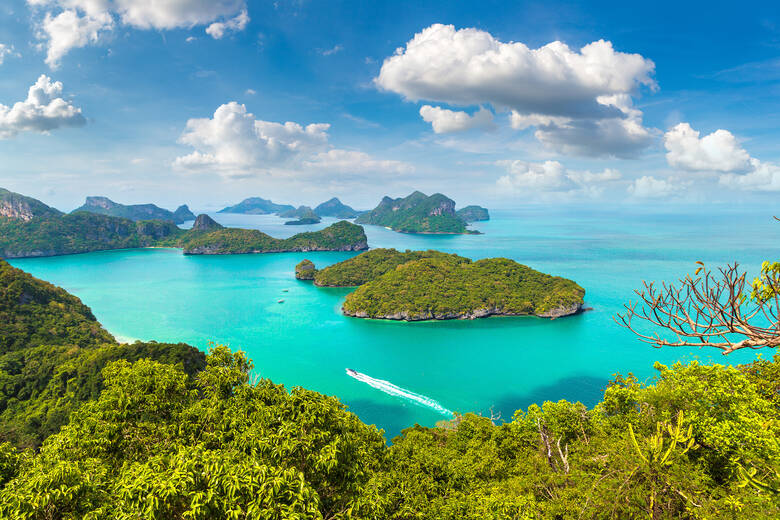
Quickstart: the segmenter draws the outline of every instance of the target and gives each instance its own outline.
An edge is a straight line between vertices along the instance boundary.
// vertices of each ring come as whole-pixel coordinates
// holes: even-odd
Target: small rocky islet
[[[358,287],[347,296],[341,310],[345,315],[361,318],[413,321],[484,318],[490,316],[535,316],[545,318],[557,318],[578,313],[583,309],[585,290],[572,280],[543,273],[506,258],[492,258],[473,261],[464,257],[431,250],[399,252],[393,249],[375,249],[320,270],[308,259],[296,265],[296,279],[313,280],[316,285],[326,287]]]

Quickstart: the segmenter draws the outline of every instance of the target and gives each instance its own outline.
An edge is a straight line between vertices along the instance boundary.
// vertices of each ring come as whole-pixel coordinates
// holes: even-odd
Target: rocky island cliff
[[[115,202],[106,197],[98,196],[91,196],[86,198],[85,204],[74,210],[72,213],[87,211],[87,212],[129,219],[134,221],[147,220],[169,220],[179,224],[196,218],[186,205],[180,205],[174,213],[170,211],[159,207],[153,204],[146,204],[126,205]]]

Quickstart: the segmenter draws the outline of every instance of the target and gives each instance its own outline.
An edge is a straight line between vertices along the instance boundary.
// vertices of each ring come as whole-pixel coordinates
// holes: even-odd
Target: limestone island
[[[376,249],[317,271],[311,262],[305,266],[307,279],[312,279],[317,286],[339,287],[358,286],[356,290],[347,296],[342,308],[344,314],[352,317],[411,321],[482,318],[492,316],[535,316],[545,318],[556,318],[579,313],[584,303],[585,290],[572,280],[542,273],[507,258],[493,258],[474,261],[464,257],[432,250],[399,252],[393,249]]]
[[[477,234],[479,232],[467,229],[467,221],[455,212],[455,201],[439,193],[428,196],[421,192],[416,191],[406,197],[394,199],[385,196],[376,208],[357,217],[355,223],[383,226],[398,232],[428,234]]]
[[[301,233],[285,239],[274,238],[258,230],[234,228],[225,228],[206,215],[199,215],[190,230],[181,229],[171,220],[135,220],[84,211],[65,214],[32,198],[2,190],[0,194],[0,258],[15,258],[54,256],[106,250],[151,247],[176,247],[188,255],[323,251],[361,251],[367,249],[367,239],[362,227],[346,221],[339,221],[320,231]]]
[[[96,196],[91,196],[86,198],[85,204],[71,212],[74,213],[84,211],[98,214],[124,218],[135,221],[146,220],[168,220],[172,221],[176,224],[181,224],[187,221],[195,220],[196,216],[190,211],[187,205],[181,205],[173,212],[159,207],[153,204],[147,204],[125,205],[112,201],[106,197]]]
[[[315,276],[316,272],[315,264],[311,260],[305,259],[295,266],[295,275],[296,279],[301,280],[313,280]]]
[[[362,212],[356,210],[349,206],[342,203],[338,198],[334,197],[327,201],[320,204],[313,209],[314,213],[321,217],[327,216],[342,219],[353,219],[360,215]]]
[[[470,205],[456,211],[456,215],[468,223],[482,221],[489,221],[490,219],[489,213],[487,209],[483,207],[475,205]]]
[[[274,203],[270,200],[257,197],[250,197],[235,205],[226,207],[218,211],[218,213],[253,214],[259,215],[272,214],[277,214],[295,209],[292,205],[286,204],[278,204]]]

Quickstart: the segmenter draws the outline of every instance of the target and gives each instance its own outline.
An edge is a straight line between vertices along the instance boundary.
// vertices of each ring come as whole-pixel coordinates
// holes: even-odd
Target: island
[[[270,200],[257,197],[250,197],[235,205],[226,207],[218,211],[218,213],[254,214],[260,215],[271,214],[276,214],[296,209],[292,205],[286,204],[278,204],[274,203]]]
[[[439,193],[428,196],[421,192],[416,191],[406,197],[394,199],[385,196],[376,208],[359,216],[355,221],[356,223],[383,226],[399,232],[410,233],[435,234],[475,234],[479,232],[467,230],[467,223],[455,213],[455,201]]]
[[[487,209],[483,207],[475,205],[470,205],[456,211],[456,215],[466,222],[468,223],[480,221],[489,221],[490,219],[489,213]]]
[[[163,241],[159,244],[182,248],[185,255],[194,255],[293,252],[326,251],[361,251],[368,248],[367,238],[362,227],[346,221],[339,221],[319,231],[300,233],[286,239],[279,239],[255,229],[224,228],[204,232],[191,230],[178,237]]]
[[[152,204],[125,205],[112,201],[106,197],[98,196],[91,196],[86,198],[85,204],[74,210],[70,213],[85,212],[124,218],[135,221],[146,220],[170,220],[177,224],[192,220],[196,218],[186,205],[179,206],[175,212],[164,209]]]
[[[314,280],[315,285],[323,287],[352,287],[361,285],[377,278],[405,263],[426,258],[448,259],[454,262],[469,262],[468,258],[433,250],[421,251],[410,251],[400,252],[395,249],[379,248],[371,250],[349,259],[329,266],[317,271]]]
[[[338,198],[334,197],[329,200],[318,205],[314,209],[314,213],[321,217],[327,216],[342,219],[354,219],[362,213],[349,206],[342,203]]]
[[[197,217],[191,230],[181,229],[169,220],[145,220],[139,221],[84,211],[68,214],[64,214],[34,199],[9,192],[0,201],[4,213],[13,216],[0,216],[0,258],[13,258],[54,256],[105,250],[150,247],[168,247],[181,248],[187,255],[312,251],[361,251],[368,248],[366,236],[362,227],[346,221],[339,221],[319,231],[300,233],[285,239],[274,238],[258,230],[223,227],[206,214]]]
[[[296,279],[301,280],[313,280],[317,271],[314,264],[311,260],[305,259],[297,264],[295,268],[295,275]]]
[[[336,287],[359,286],[347,296],[341,310],[344,314],[351,317],[412,321],[483,318],[490,316],[535,316],[545,318],[557,318],[578,313],[583,309],[585,290],[572,280],[543,273],[507,258],[492,258],[473,261],[464,257],[432,250],[399,252],[393,249],[376,249],[317,271],[312,262],[305,265],[307,279],[313,279],[315,285]]]
[[[289,221],[285,222],[285,225],[303,225],[320,223],[321,219],[309,206],[300,206],[299,208],[280,213],[279,216],[285,218],[297,218],[297,220]]]

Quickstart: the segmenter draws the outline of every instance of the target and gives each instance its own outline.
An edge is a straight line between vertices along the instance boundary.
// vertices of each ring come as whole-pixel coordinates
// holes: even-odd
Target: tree
[[[657,347],[676,346],[714,347],[722,350],[724,355],[743,348],[777,348],[780,343],[780,262],[764,262],[758,276],[748,288],[746,272],[740,272],[737,262],[712,272],[700,261],[695,273],[680,280],[678,285],[662,282],[660,288],[653,282],[644,282],[644,288],[634,292],[639,296],[640,302],[630,302],[625,305],[626,312],[615,317],[617,323],[635,333],[640,339]],[[659,333],[638,328],[635,323],[637,319],[665,329],[673,335],[672,339],[662,337]]]

